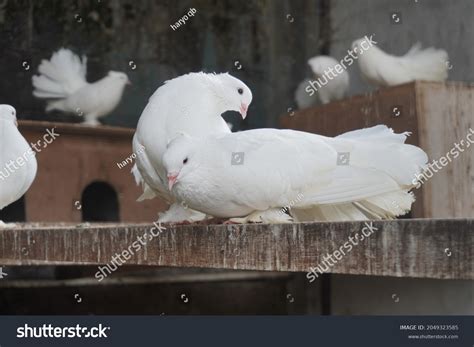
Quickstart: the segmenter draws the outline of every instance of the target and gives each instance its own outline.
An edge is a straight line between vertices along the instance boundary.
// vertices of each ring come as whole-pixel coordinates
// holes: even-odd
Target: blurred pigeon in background
[[[288,210],[295,221],[332,221],[382,219],[391,219],[410,211],[414,198],[410,190],[416,186],[416,175],[422,171],[427,162],[427,154],[416,146],[404,144],[408,133],[396,134],[386,126],[381,125],[370,128],[354,131],[332,138],[293,130],[259,129],[196,139],[184,134],[173,140],[163,158],[172,194],[192,208],[217,217],[233,217],[230,222],[256,222],[275,223],[291,221]]]
[[[17,129],[16,109],[9,105],[0,105],[0,210],[19,199],[24,195],[31,185],[36,175],[37,169],[37,164],[35,154],[28,143]],[[0,227],[10,226],[0,221]]]
[[[41,74],[32,78],[34,88],[33,95],[39,98],[48,99],[46,112],[57,110],[75,114],[79,116],[83,116],[86,124],[92,125],[96,125],[100,124],[98,119],[112,112],[119,103],[122,97],[126,84],[131,84],[126,74],[122,72],[110,71],[107,76],[93,83],[86,82],[86,67],[87,59],[84,55],[82,59],[68,49],[61,48],[53,54],[50,60],[42,60],[37,71]]]
[[[306,78],[298,85],[294,96],[296,104],[298,109],[305,109],[310,107],[315,106],[321,103],[320,101],[317,93],[313,93],[310,97],[310,94],[305,90],[306,88],[309,84],[311,80],[312,79]]]
[[[228,74],[209,74],[201,72],[187,74],[168,81],[153,94],[141,115],[133,141],[133,146],[135,153],[140,153],[132,170],[136,183],[142,185],[144,193],[138,200],[150,199],[158,196],[173,204],[168,211],[160,214],[159,222],[191,222],[205,219],[205,214],[189,209],[185,203],[175,202],[168,189],[168,179],[162,160],[163,155],[170,141],[184,132],[197,137],[215,134],[227,134],[232,132],[221,115],[227,111],[238,111],[244,119],[247,114],[247,110],[252,100],[252,94],[250,90],[243,82]]]
[[[299,84],[295,93],[295,100],[299,109],[307,108],[319,104],[317,103],[325,104],[335,100],[343,99],[349,87],[349,74],[337,60],[329,56],[320,55],[309,59],[308,63],[314,75],[314,80],[310,79],[306,79]],[[335,67],[339,64],[339,69]]]
[[[417,43],[403,56],[393,56],[383,51],[375,45],[370,45],[368,49],[363,47],[361,44],[366,38],[353,41],[352,48],[358,56],[358,63],[362,76],[368,81],[379,86],[392,86],[410,82],[415,80],[436,81],[443,81],[447,79],[448,75],[448,55],[445,50],[432,48],[421,49],[421,44]]]

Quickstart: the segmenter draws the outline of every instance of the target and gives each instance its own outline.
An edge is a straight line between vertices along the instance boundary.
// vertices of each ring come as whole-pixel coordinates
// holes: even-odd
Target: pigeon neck
[[[3,122],[8,122],[13,124],[16,121],[12,119],[10,119],[12,118],[7,116],[1,115],[0,116],[0,121]]]
[[[197,111],[204,115],[208,118],[212,118],[219,117],[225,112],[229,110],[229,109],[223,99],[216,94],[209,90],[206,93],[197,99],[193,99],[193,102],[190,108]]]

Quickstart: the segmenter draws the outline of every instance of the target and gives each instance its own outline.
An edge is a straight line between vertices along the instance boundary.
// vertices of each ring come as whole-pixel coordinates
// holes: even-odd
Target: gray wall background
[[[330,53],[339,60],[344,56],[354,39],[373,33],[379,47],[390,54],[399,55],[405,54],[414,43],[419,42],[425,47],[441,48],[447,51],[452,68],[449,72],[449,80],[474,82],[474,44],[474,10],[474,1],[470,0],[360,0],[353,1],[341,0],[331,0],[331,11],[332,33]],[[350,94],[358,94],[375,89],[361,80],[358,68],[355,63],[349,70],[351,81]],[[392,13],[397,13],[401,19],[399,24],[392,23],[391,17]]]
[[[242,123],[235,114],[228,117],[241,129],[278,125],[278,117],[294,106],[293,93],[299,81],[311,75],[306,63],[308,58],[321,53],[330,53],[339,59],[345,55],[353,40],[373,32],[380,47],[391,53],[404,54],[414,42],[420,41],[426,46],[435,46],[448,50],[453,68],[450,72],[450,80],[474,81],[474,1],[470,0],[283,0],[261,0],[243,1],[221,0],[62,0],[1,0],[0,5],[0,40],[3,50],[0,67],[0,102],[13,104],[22,118],[44,119],[44,103],[31,97],[31,78],[42,58],[50,58],[52,52],[63,46],[89,57],[88,79],[92,81],[101,78],[110,69],[126,71],[134,83],[126,92],[118,109],[105,120],[108,124],[134,126],[150,95],[163,81],[191,71],[230,72],[243,80],[251,87],[255,95],[247,120]],[[352,79],[350,95],[362,93],[372,88],[360,79],[358,68],[355,63],[349,70]],[[198,12],[174,32],[170,27],[192,7]],[[390,17],[392,12],[400,13],[401,24],[393,24]],[[131,70],[130,60],[137,66]],[[31,67],[25,71],[24,62]]]
[[[22,118],[44,119],[44,103],[32,97],[31,78],[42,58],[50,58],[52,52],[63,46],[89,57],[88,76],[89,81],[100,79],[110,69],[127,72],[134,85],[127,90],[119,107],[106,121],[110,124],[134,126],[149,97],[163,81],[191,71],[229,72],[245,81],[253,90],[255,97],[250,117],[241,125],[243,129],[275,124],[276,117],[292,104],[291,94],[296,80],[305,76],[305,58],[317,53],[318,31],[318,1],[278,1],[262,0],[256,1],[204,0],[200,1],[108,0],[95,1],[65,0],[6,0],[0,10],[0,40],[3,50],[1,67],[0,102],[13,104]],[[169,24],[175,24],[192,6],[198,13],[174,32]],[[133,71],[129,64],[131,60],[137,66]],[[31,67],[28,71],[23,67],[24,61]]]

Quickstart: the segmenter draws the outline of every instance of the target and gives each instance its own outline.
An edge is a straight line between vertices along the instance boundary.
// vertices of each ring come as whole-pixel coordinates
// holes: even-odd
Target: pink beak
[[[16,120],[15,119],[14,123],[17,128],[18,128],[18,121]]]
[[[245,119],[247,115],[248,106],[246,105],[242,102],[241,101],[240,109],[240,113],[243,119]]]
[[[177,181],[177,180],[179,173],[177,174],[168,174],[168,178],[169,190],[171,191],[174,185]]]

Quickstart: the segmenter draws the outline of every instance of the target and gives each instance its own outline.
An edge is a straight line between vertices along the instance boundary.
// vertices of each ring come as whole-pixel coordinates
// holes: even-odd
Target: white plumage
[[[342,99],[345,95],[349,87],[349,73],[344,69],[342,67],[337,60],[329,56],[317,56],[308,60],[308,63],[312,70],[316,79],[324,84],[318,91],[319,99],[323,105],[332,101]],[[339,64],[341,67],[338,72],[335,67]]]
[[[329,56],[320,55],[312,58],[308,60],[308,64],[312,70],[314,79],[306,79],[299,84],[295,92],[295,100],[299,109],[307,108],[319,104],[325,104],[335,100],[343,99],[349,87],[349,75],[347,72],[337,60]],[[339,63],[340,67],[336,72],[336,67]],[[313,81],[311,86],[311,81]]]
[[[38,68],[39,76],[33,76],[32,80],[34,88],[33,95],[39,98],[48,99],[46,111],[58,110],[75,114],[79,116],[83,116],[86,124],[95,125],[100,124],[98,119],[112,112],[119,103],[122,97],[125,86],[130,83],[126,74],[122,72],[110,71],[107,76],[93,83],[86,82],[87,60],[85,56],[81,59],[70,50],[62,48],[53,54],[50,60],[43,60]]]
[[[231,132],[221,114],[230,110],[240,112],[244,119],[252,99],[252,94],[249,88],[241,81],[227,74],[208,74],[200,72],[184,75],[168,81],[153,94],[141,115],[133,141],[133,146],[136,153],[139,148],[145,147],[137,157],[136,164],[132,170],[137,183],[141,183],[144,191],[139,200],[148,199],[159,196],[172,203],[175,202],[169,192],[166,173],[162,160],[163,155],[169,142],[184,132],[197,137],[221,133],[226,134]],[[160,215],[160,222],[168,222],[195,221],[205,218],[203,214],[184,207],[179,204],[175,204],[166,212]]]
[[[27,191],[31,185],[36,175],[37,165],[35,154],[27,142],[20,133],[17,128],[16,111],[11,105],[0,105],[0,210],[14,202],[23,196]],[[1,220],[0,227],[5,225]]]
[[[388,54],[375,45],[371,45],[366,51],[360,46],[365,39],[358,39],[352,44],[352,48],[358,56],[358,62],[361,73],[364,78],[375,85],[384,86],[391,86],[410,82],[415,80],[436,81],[443,81],[447,79],[448,75],[448,55],[445,50],[432,48],[421,49],[421,45],[417,42],[404,56],[396,56]]]
[[[314,93],[311,95],[305,90],[306,88],[309,84],[312,79],[307,78],[298,84],[294,97],[298,109],[305,109],[310,107],[315,106],[321,103],[319,99],[318,93]]]
[[[409,192],[416,184],[415,175],[421,171],[427,162],[427,155],[420,148],[404,143],[407,134],[394,134],[392,130],[383,125],[348,133],[332,138],[291,130],[259,129],[198,139],[183,135],[173,141],[163,157],[173,195],[192,208],[217,217],[243,217],[232,220],[240,222],[254,221],[273,222],[284,222],[289,220],[287,214],[279,212],[287,208],[295,221],[313,221],[318,220],[331,221],[393,218],[409,211],[415,197]],[[232,158],[237,152],[241,157],[240,165],[232,165]],[[347,157],[346,161],[339,162],[341,154]]]

